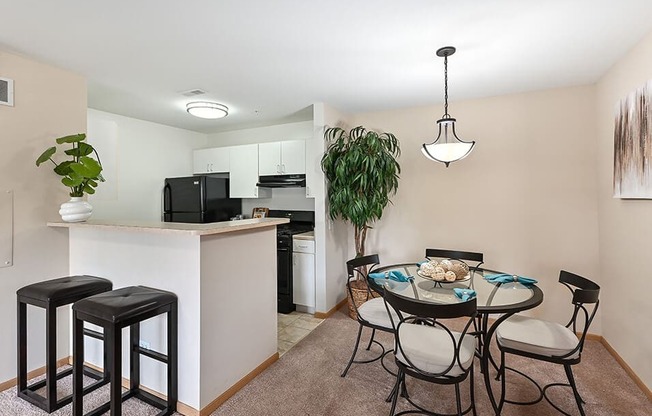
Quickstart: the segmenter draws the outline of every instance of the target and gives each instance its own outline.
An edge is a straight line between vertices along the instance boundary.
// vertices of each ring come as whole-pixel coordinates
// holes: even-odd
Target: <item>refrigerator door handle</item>
[[[172,211],[171,194],[171,188],[169,183],[166,183],[163,190],[164,202],[164,207],[163,205],[164,212],[168,212]]]

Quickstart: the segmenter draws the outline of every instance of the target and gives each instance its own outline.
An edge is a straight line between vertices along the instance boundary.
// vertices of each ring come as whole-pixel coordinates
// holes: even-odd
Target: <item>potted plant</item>
[[[57,145],[68,144],[70,149],[63,151],[70,159],[58,163],[52,158],[58,150],[56,145],[47,149],[36,159],[36,167],[49,160],[54,164],[53,171],[62,177],[61,182],[70,189],[71,200],[61,205],[60,214],[65,222],[75,222],[84,221],[89,218],[92,212],[92,206],[87,202],[83,200],[84,194],[94,194],[99,182],[103,182],[102,171],[102,166],[97,152],[92,145],[85,142],[86,134],[81,133],[55,139]],[[95,155],[96,159],[91,156]]]
[[[347,132],[339,127],[328,128],[325,132],[325,138],[329,144],[321,161],[321,166],[328,182],[327,194],[330,219],[340,218],[353,224],[356,257],[364,256],[367,233],[373,223],[381,218],[384,209],[390,201],[390,197],[396,193],[400,171],[400,166],[397,160],[400,150],[398,139],[392,133],[378,133],[359,126]],[[349,298],[349,302],[363,303],[367,296],[366,282],[359,280],[352,283],[352,289],[362,292],[358,300]],[[356,313],[350,304],[350,313]]]

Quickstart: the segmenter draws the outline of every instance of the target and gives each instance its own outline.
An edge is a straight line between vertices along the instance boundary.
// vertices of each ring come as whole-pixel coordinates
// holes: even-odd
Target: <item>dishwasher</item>
[[[293,300],[299,311],[310,313],[315,313],[316,297],[315,266],[314,244],[314,240],[310,240],[293,238]]]

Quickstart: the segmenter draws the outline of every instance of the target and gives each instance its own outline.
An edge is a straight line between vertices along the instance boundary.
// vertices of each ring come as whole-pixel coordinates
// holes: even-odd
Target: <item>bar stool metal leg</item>
[[[170,306],[170,310],[167,315],[167,331],[168,351],[167,355],[168,359],[168,410],[175,411],[178,399],[178,304],[175,303]]]
[[[111,362],[110,389],[110,396],[111,416],[121,416],[122,400],[122,389],[121,385],[122,379],[121,375],[122,353],[121,355],[122,347],[122,331],[114,326],[108,329],[105,326],[105,330],[109,335],[110,352],[109,354]]]
[[[73,416],[83,416],[83,372],[84,348],[83,329],[84,325],[83,321],[79,319],[76,312],[73,312]],[[106,333],[105,335],[105,344],[106,342]]]
[[[17,346],[18,354],[18,368],[17,381],[18,391],[24,391],[27,386],[27,350],[26,352],[27,344],[27,319],[26,312],[27,306],[24,302],[17,301],[17,326],[18,342]]]
[[[134,390],[139,388],[140,382],[140,355],[139,351],[140,345],[139,346],[140,334],[140,323],[138,322],[130,326],[130,390]]]
[[[56,391],[57,379],[56,375],[57,371],[56,364],[52,365],[52,364],[57,362],[56,344],[57,342],[56,307],[52,307],[48,305],[45,310],[46,314],[46,363],[49,363],[46,367],[46,393],[48,409],[55,409],[57,401],[57,393]]]

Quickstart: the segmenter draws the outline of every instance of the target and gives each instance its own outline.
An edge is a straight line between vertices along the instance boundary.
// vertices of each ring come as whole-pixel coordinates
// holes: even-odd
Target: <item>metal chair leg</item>
[[[569,365],[564,365],[564,368],[569,381],[570,386],[572,387],[576,402],[581,416],[585,416],[582,404],[584,402],[578,391],[574,378],[571,366]]]
[[[475,416],[477,416],[475,405],[475,401],[474,396],[475,398],[474,389],[474,370],[472,365],[470,372],[470,399],[471,403],[472,413]]]
[[[373,342],[375,335],[375,333],[376,329],[374,327],[372,330],[372,333],[367,347],[366,348],[367,351],[369,351]]]
[[[460,394],[459,383],[455,383],[456,403],[457,408],[457,412],[458,416],[462,416],[463,412],[462,414],[461,396]]]
[[[355,344],[352,355],[344,371],[342,372],[341,377],[345,377],[354,360],[355,356],[357,352],[360,340],[363,327],[362,325],[359,325],[359,329]]]
[[[395,412],[396,407],[399,394],[399,387],[403,382],[404,384],[404,372],[399,368],[397,379],[396,388],[392,399],[392,403],[390,411],[390,416],[393,416]]]
[[[505,376],[505,354],[501,349],[501,363],[499,368],[499,372],[501,383],[501,393],[500,400],[498,406],[496,410],[496,415],[498,416],[501,414],[502,408],[505,402],[506,387]],[[492,388],[489,385],[488,388]]]

